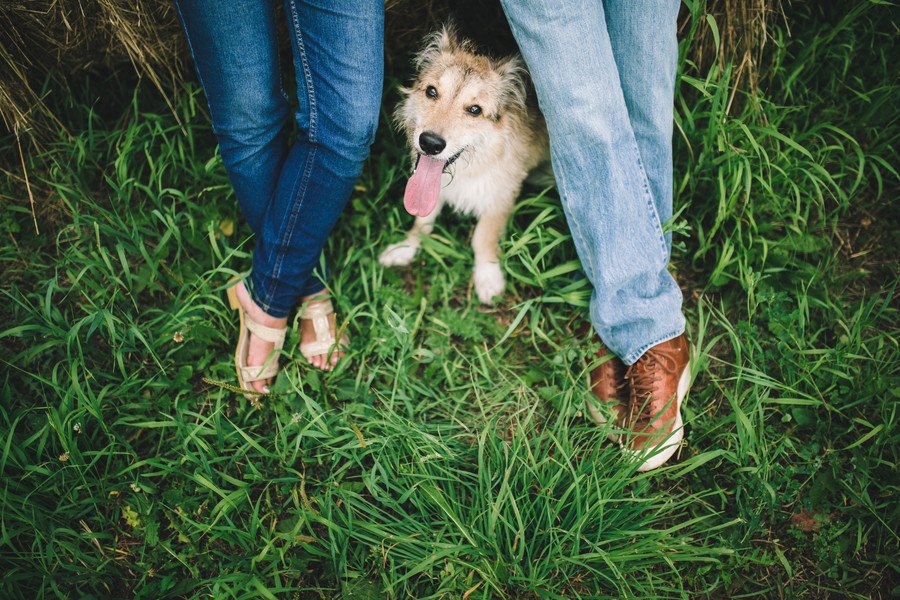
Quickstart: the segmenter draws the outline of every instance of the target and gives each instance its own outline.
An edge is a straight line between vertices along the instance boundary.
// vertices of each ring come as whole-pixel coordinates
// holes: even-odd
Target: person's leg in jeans
[[[604,344],[625,364],[609,372],[623,378],[628,364],[629,381],[617,381],[621,398],[634,405],[635,389],[648,384],[645,365],[663,348],[665,367],[672,365],[666,344],[676,343],[675,381],[680,383],[687,346],[683,346],[684,318],[681,309],[682,293],[668,271],[669,245],[661,229],[661,219],[671,215],[671,150],[672,86],[677,49],[674,41],[677,0],[637,3],[585,0],[564,3],[503,1],[503,6],[531,75],[549,129],[553,166],[575,245],[593,289],[590,307],[591,321]],[[642,431],[651,427],[643,420],[635,426]],[[660,376],[656,359],[650,374]],[[675,415],[671,415],[666,433],[671,433]],[[623,415],[635,412],[628,406]]]
[[[205,91],[224,162],[244,216],[257,237],[249,291],[241,284],[237,293],[249,316],[271,327],[284,328],[288,311],[300,300],[322,291],[322,282],[310,275],[317,264],[322,246],[345,203],[374,136],[381,90],[383,31],[383,6],[373,0],[328,3],[324,6],[287,1],[285,5],[298,79],[299,109],[295,117],[301,129],[296,143],[290,147],[287,140],[290,117],[278,67],[275,10],[270,0],[176,0],[199,76]],[[251,365],[264,363],[272,347],[251,335],[247,361]],[[316,366],[325,366],[324,354],[313,361]],[[303,338],[313,333],[301,324]]]
[[[261,238],[256,245],[250,282],[255,301],[268,313],[283,314],[301,298],[323,290],[321,282],[312,274],[319,261],[320,252],[345,205],[375,137],[383,82],[383,3],[376,0],[284,0],[284,7],[293,54],[299,104],[295,119],[299,126],[299,134],[287,158],[272,201],[264,218]],[[301,331],[301,342],[311,341],[312,330]],[[326,356],[322,355],[312,363],[326,368]],[[342,353],[335,352],[331,358],[332,366]]]
[[[672,217],[673,205],[673,171],[672,142],[674,118],[674,89],[678,57],[677,18],[681,0],[663,0],[651,6],[626,0],[606,0],[604,4],[607,29],[630,121],[659,218],[664,223]],[[667,244],[671,249],[671,235],[666,233]]]
[[[205,92],[221,154],[241,211],[254,234],[261,235],[263,218],[274,193],[288,150],[289,104],[282,87],[278,58],[275,5],[270,0],[234,0],[226,3],[213,0],[175,0],[187,37],[198,78]]]

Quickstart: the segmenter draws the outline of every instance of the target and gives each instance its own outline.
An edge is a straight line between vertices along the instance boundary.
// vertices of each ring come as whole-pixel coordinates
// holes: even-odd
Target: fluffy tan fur
[[[381,265],[390,266],[408,265],[418,252],[422,237],[429,234],[443,205],[447,204],[463,214],[474,215],[478,220],[472,240],[475,259],[474,286],[480,302],[489,304],[504,290],[505,282],[499,263],[499,241],[528,172],[548,158],[548,140],[545,126],[539,111],[527,98],[526,71],[519,56],[495,60],[476,53],[470,41],[458,39],[452,28],[446,27],[427,38],[425,46],[415,59],[417,78],[411,87],[402,89],[404,98],[395,111],[395,121],[407,137],[414,167],[420,154],[419,137],[423,131],[434,132],[446,140],[447,146],[437,157],[445,160],[460,154],[444,171],[437,208],[427,217],[417,217],[405,240],[386,247],[380,258]],[[481,107],[481,113],[475,116],[468,110],[473,106]],[[437,97],[429,97],[426,92],[430,86],[436,89]]]

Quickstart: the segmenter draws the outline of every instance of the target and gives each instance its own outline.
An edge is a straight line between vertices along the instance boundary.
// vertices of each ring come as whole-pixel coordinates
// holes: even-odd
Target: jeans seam
[[[569,201],[569,195],[567,192],[568,187],[564,171],[561,169],[558,181],[558,185],[560,192],[560,198],[564,209],[567,205],[571,205]],[[593,259],[593,252],[586,252],[586,257],[579,257],[580,262],[585,263],[590,276],[598,276]],[[575,235],[583,240],[588,238],[581,229],[581,224],[580,220],[576,218],[572,219],[565,219]]]
[[[276,255],[276,260],[272,272],[272,278],[275,282],[267,295],[267,305],[271,305],[270,304],[277,288],[278,278],[283,267],[285,257],[288,253],[281,250],[281,240],[290,240],[293,235],[294,230],[298,216],[305,202],[306,193],[316,155],[316,146],[312,144],[306,163],[306,167],[302,175],[297,191],[294,195],[294,199],[293,206],[288,221],[287,226],[282,237],[279,241],[279,248]]]
[[[305,202],[305,197],[316,156],[317,148],[315,137],[317,118],[315,96],[311,73],[303,42],[295,0],[290,1],[294,32],[301,64],[303,68],[308,105],[309,117],[308,139],[310,144],[310,151],[307,157],[305,168],[297,190],[294,194],[294,199],[292,208],[285,231],[279,242],[279,248],[272,271],[272,277],[275,281],[275,285],[267,292],[267,306],[271,308],[271,302],[277,289],[277,284],[287,252],[282,251],[280,242],[285,239],[290,240],[292,236],[299,214]]]
[[[303,71],[308,102],[309,118],[308,138],[311,143],[316,143],[316,133],[317,115],[315,97],[315,92],[310,68],[308,58],[305,51],[305,47],[302,36],[296,4],[296,0],[290,0],[291,14],[294,30],[294,34]]]
[[[277,318],[283,315],[275,315],[271,314],[272,305],[268,302],[263,302],[259,300],[256,288],[252,283],[252,278],[249,274],[245,279],[245,287],[252,302],[258,306],[262,311],[269,315]]]
[[[649,210],[651,219],[653,225],[658,226],[659,233],[658,237],[666,264],[669,262],[669,256],[668,247],[665,240],[665,235],[662,229],[662,224],[654,202],[653,196],[649,186],[649,180],[640,155],[640,150],[634,135],[633,125],[629,121],[629,126],[632,130],[632,135],[630,141],[630,145],[635,155],[638,168],[640,173],[642,190],[646,200],[646,204]]]
[[[579,260],[582,264],[582,268],[587,270],[588,279],[591,283],[592,289],[596,290],[596,286],[593,283],[593,279],[600,276],[595,269],[593,251],[588,251],[586,257],[579,256]],[[564,210],[569,203],[567,190],[568,186],[566,182],[565,169],[560,169],[557,179],[557,187],[559,188],[560,198]],[[587,239],[582,230],[580,221],[577,219],[569,219],[566,214],[566,221],[573,234],[573,244],[576,236],[582,239]],[[523,32],[516,22],[507,15],[507,21],[513,34],[514,38],[518,39]],[[554,155],[552,139],[550,143],[551,167],[554,162]],[[505,0],[501,0],[501,5],[505,4]],[[562,158],[557,162],[563,163]],[[504,13],[506,13],[505,6],[503,6]]]

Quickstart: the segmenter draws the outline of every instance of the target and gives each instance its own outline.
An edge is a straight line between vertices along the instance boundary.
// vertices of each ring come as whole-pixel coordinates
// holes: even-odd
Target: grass
[[[467,219],[443,217],[414,270],[383,270],[375,257],[409,225],[398,199],[406,176],[401,139],[386,124],[329,248],[336,302],[353,338],[348,362],[330,375],[310,371],[295,354],[286,360],[271,397],[259,411],[217,381],[232,382],[233,318],[221,289],[230,275],[247,267],[252,242],[238,214],[197,88],[181,91],[173,100],[183,128],[151,89],[119,75],[90,83],[75,98],[55,99],[71,133],[25,158],[36,213],[34,219],[14,138],[6,138],[2,195],[0,374],[0,596],[30,598],[331,598],[857,597],[892,598],[898,593],[897,402],[899,391],[896,324],[897,146],[896,14],[889,4],[864,2],[790,7],[789,25],[771,32],[768,75],[757,94],[735,93],[736,67],[701,72],[689,61],[692,32],[683,40],[677,106],[673,268],[684,288],[696,378],[686,409],[687,445],[669,466],[639,475],[583,416],[589,348],[576,334],[588,296],[555,189],[526,189],[502,248],[510,289],[496,308],[483,308],[471,296]],[[688,3],[696,28],[707,26],[701,3]]]

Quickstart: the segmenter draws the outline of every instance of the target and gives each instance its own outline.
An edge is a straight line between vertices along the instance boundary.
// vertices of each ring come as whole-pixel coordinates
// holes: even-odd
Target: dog
[[[443,205],[448,204],[460,213],[475,216],[477,221],[472,240],[475,261],[473,275],[474,287],[479,301],[490,305],[506,286],[499,262],[499,240],[511,215],[523,182],[530,171],[549,158],[548,135],[543,118],[529,92],[528,75],[520,56],[511,56],[496,60],[477,53],[471,40],[460,39],[452,26],[446,26],[428,37],[423,48],[415,57],[416,79],[410,87],[401,89],[403,97],[394,114],[395,123],[407,138],[414,171],[405,188],[404,207],[417,218],[404,240],[388,246],[380,255],[379,262],[386,267],[410,265],[417,253],[423,236],[428,236]]]

